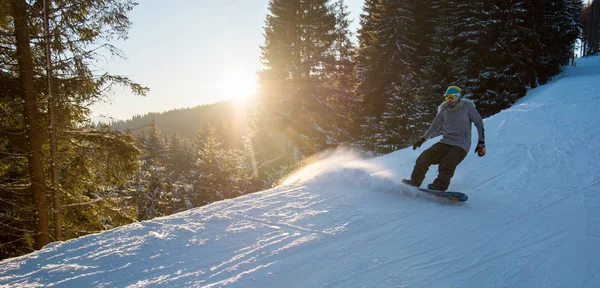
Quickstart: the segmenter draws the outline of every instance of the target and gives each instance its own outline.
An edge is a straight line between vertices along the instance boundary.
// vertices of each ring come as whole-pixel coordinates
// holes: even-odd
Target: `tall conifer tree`
[[[24,105],[23,114],[25,131],[27,135],[26,140],[26,147],[29,171],[29,177],[31,185],[31,191],[34,209],[33,211],[35,227],[34,238],[35,236],[35,248],[40,249],[50,242],[48,226],[48,209],[46,201],[46,189],[45,185],[41,137],[41,133],[38,120],[39,110],[37,96],[34,90],[34,66],[31,48],[29,32],[29,20],[28,5],[25,0],[12,0],[12,6],[14,21],[14,32],[16,40],[16,55],[18,63],[18,71],[21,87],[20,91],[22,96]]]
[[[428,114],[424,100],[430,98],[438,84],[434,81],[432,52],[434,43],[435,21],[433,9],[437,9],[436,5],[437,1],[423,1],[413,2],[393,1],[367,1],[361,23],[360,38],[361,43],[358,59],[361,82],[358,93],[362,98],[365,118],[363,124],[364,141],[367,147],[385,152],[404,146],[411,141],[423,126]]]
[[[360,120],[360,136],[359,145],[370,150],[376,150],[377,144],[376,145],[378,134],[384,129],[380,124],[382,116],[386,108],[386,104],[387,100],[385,92],[386,87],[385,83],[392,82],[393,72],[383,68],[388,66],[381,44],[381,36],[379,33],[385,25],[384,18],[388,9],[386,5],[383,1],[375,0],[366,0],[363,8],[363,12],[360,17],[360,22],[361,26],[358,31],[358,35],[359,45],[356,58],[357,70],[359,82],[357,89],[357,96],[360,102],[360,108],[359,112]]]
[[[357,83],[356,66],[355,62],[356,48],[352,40],[353,34],[350,30],[351,21],[349,20],[350,12],[345,4],[344,0],[339,0],[334,3],[333,10],[336,18],[335,39],[329,52],[329,57],[326,63],[326,69],[327,77],[325,95],[325,99],[331,113],[327,113],[327,122],[332,123],[333,132],[328,140],[327,145],[337,145],[353,141],[358,135],[358,120],[359,103],[355,93]]]
[[[265,25],[265,43],[262,47],[262,54],[261,58],[266,69],[259,73],[260,93],[254,112],[252,123],[253,127],[250,144],[253,148],[257,176],[265,180],[267,186],[291,169],[303,158],[326,147],[335,134],[335,126],[327,121],[331,113],[336,113],[328,103],[327,83],[329,75],[326,68],[332,54],[331,50],[339,35],[336,31],[336,18],[333,7],[328,0],[270,0],[269,11]]]
[[[13,1],[14,5],[6,12],[6,1],[1,4],[0,34],[4,45],[0,53],[2,70],[6,75],[6,79],[14,79],[23,68],[34,76],[29,81],[33,85],[12,95],[30,95],[35,102],[26,104],[28,111],[38,114],[35,126],[18,123],[12,127],[19,129],[30,127],[40,129],[37,136],[28,138],[40,142],[40,147],[21,150],[29,155],[55,155],[51,166],[41,167],[43,171],[30,174],[41,178],[34,181],[26,181],[19,175],[21,183],[30,183],[35,188],[51,184],[50,177],[45,171],[53,171],[54,176],[52,185],[60,192],[55,195],[54,207],[47,202],[45,209],[52,208],[55,215],[53,229],[62,229],[51,234],[67,239],[78,236],[85,230],[96,232],[100,227],[98,219],[119,209],[106,209],[115,204],[109,199],[97,198],[104,187],[122,182],[136,170],[138,150],[134,148],[131,137],[105,128],[91,129],[89,123],[89,105],[98,100],[116,83],[131,87],[135,91],[142,94],[147,90],[126,78],[108,74],[94,75],[89,65],[98,55],[98,46],[114,47],[104,41],[126,36],[129,25],[127,14],[136,4],[127,0],[81,1],[76,6],[69,2],[48,0],[44,1]],[[14,222],[28,222],[27,218],[36,214],[32,212],[12,215]],[[25,147],[19,144],[24,138],[22,133],[16,133],[8,147]],[[15,230],[27,232],[22,236],[26,239],[32,235],[45,235],[15,226]],[[49,130],[56,136],[52,146],[52,153],[48,152]],[[30,56],[15,52],[26,46],[30,48]],[[2,97],[3,105],[13,106],[12,99]],[[13,177],[20,173],[12,167],[8,172]],[[53,122],[49,123],[49,108],[53,109]],[[122,157],[107,158],[106,154],[118,154]],[[18,188],[9,193],[23,194]],[[47,241],[38,241],[37,249]],[[30,62],[29,68],[25,62],[19,64],[18,60]],[[48,87],[52,87],[52,98],[48,98],[50,94]],[[42,205],[42,201],[36,200],[35,205]],[[21,37],[24,32],[30,39]],[[10,245],[23,242],[11,241]],[[45,25],[48,33],[41,30]],[[44,103],[53,103],[50,108]],[[24,31],[20,31],[23,27],[30,27]],[[3,176],[1,185],[5,184]]]

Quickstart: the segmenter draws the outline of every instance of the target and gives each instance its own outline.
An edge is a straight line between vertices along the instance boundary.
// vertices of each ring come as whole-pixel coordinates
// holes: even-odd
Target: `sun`
[[[256,92],[256,86],[257,86],[255,74],[252,72],[245,71],[241,69],[229,69],[223,74],[220,85],[220,89],[225,99],[230,100],[237,103],[243,103],[247,102],[252,95]]]

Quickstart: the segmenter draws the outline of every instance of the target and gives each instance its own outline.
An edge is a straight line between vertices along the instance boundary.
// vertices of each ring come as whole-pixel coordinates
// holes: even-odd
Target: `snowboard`
[[[468,200],[468,196],[465,193],[453,191],[444,191],[432,190],[430,189],[417,187],[412,185],[405,179],[403,181],[402,179],[401,183],[410,187],[413,187],[423,192],[439,197],[445,198],[450,200],[463,202]]]
[[[467,194],[461,192],[451,191],[441,191],[426,189],[427,188],[414,187],[421,191],[427,193],[434,195],[438,197],[446,198],[450,200],[463,202],[468,200],[468,198]]]

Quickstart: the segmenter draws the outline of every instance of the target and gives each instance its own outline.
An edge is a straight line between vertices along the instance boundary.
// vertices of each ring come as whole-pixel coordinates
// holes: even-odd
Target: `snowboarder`
[[[444,94],[445,100],[438,108],[438,112],[433,122],[430,127],[425,133],[413,146],[413,150],[419,148],[427,139],[435,137],[441,134],[443,137],[440,141],[424,151],[420,155],[417,159],[410,179],[405,179],[401,182],[418,188],[421,184],[430,166],[434,164],[439,164],[439,170],[438,177],[427,188],[433,190],[446,191],[454,174],[456,167],[466,156],[471,146],[471,123],[475,124],[479,137],[477,146],[475,152],[481,157],[486,154],[484,131],[484,127],[482,119],[473,102],[470,100],[462,98],[461,88],[457,86],[449,86]]]

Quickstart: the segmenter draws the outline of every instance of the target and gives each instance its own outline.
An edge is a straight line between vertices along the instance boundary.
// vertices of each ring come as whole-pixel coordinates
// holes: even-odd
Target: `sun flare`
[[[256,87],[257,85],[254,73],[249,73],[240,69],[232,69],[227,71],[222,78],[220,85],[220,88],[223,94],[224,98],[238,103],[245,103],[256,91]]]

